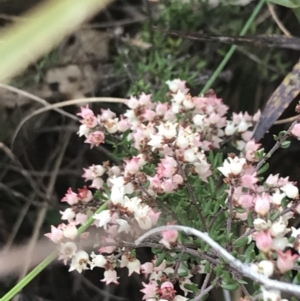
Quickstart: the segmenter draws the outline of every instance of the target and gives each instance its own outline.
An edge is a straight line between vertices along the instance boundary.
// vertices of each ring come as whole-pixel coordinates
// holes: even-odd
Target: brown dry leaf
[[[254,130],[253,138],[258,142],[264,135],[280,116],[293,100],[300,92],[300,60],[293,68],[293,70],[287,75],[279,86],[272,95],[268,101],[259,121],[256,126]]]

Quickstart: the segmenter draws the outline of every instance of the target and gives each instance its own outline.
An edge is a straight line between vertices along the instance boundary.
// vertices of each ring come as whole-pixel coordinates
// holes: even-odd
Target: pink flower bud
[[[294,263],[299,256],[296,254],[292,255],[291,250],[286,251],[285,253],[279,250],[278,251],[277,266],[281,273],[284,273],[292,269],[294,264]]]
[[[290,134],[299,140],[300,140],[300,123],[296,123],[298,124],[295,124],[290,133],[292,133]]]
[[[270,199],[271,199],[269,195],[265,194],[256,197],[254,201],[255,203],[255,211],[260,215],[264,216],[269,212],[270,208]]]
[[[267,253],[272,247],[272,239],[269,229],[268,231],[264,231],[251,234],[256,241],[256,245],[258,249],[265,253]]]

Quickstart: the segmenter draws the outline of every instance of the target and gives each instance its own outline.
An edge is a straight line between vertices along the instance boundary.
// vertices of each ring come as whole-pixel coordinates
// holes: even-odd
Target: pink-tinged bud
[[[83,117],[82,118],[84,119],[90,116],[94,115],[93,111],[87,107],[89,106],[87,104],[85,107],[81,107],[81,112],[76,115]]]
[[[116,114],[109,109],[101,109],[101,113],[100,117],[101,121],[106,121],[104,120],[112,119],[116,117]]]
[[[130,127],[130,125],[127,119],[121,118],[121,121],[120,119],[117,125],[118,131],[123,132],[127,131]]]
[[[139,162],[140,158],[138,157],[134,157],[131,159],[125,159],[126,164],[125,169],[125,174],[129,173],[130,174],[134,174],[138,171],[140,166],[139,167]]]
[[[284,273],[292,269],[294,264],[294,263],[299,256],[296,254],[292,255],[292,254],[291,250],[286,251],[285,253],[279,250],[278,251],[277,266],[281,273]]]
[[[144,300],[148,300],[153,298],[153,300],[156,300],[157,289],[157,285],[156,281],[150,281],[149,285],[143,282],[142,283],[142,284],[144,288],[141,290],[140,291],[144,294],[143,299]]]
[[[140,268],[141,268],[141,272],[144,274],[145,274],[146,277],[153,272],[153,268],[154,266],[152,262],[147,262],[143,264],[142,264]]]
[[[295,124],[290,133],[292,133],[290,134],[299,140],[300,140],[300,123],[296,123],[298,124]]]
[[[270,187],[275,187],[279,185],[278,183],[279,179],[279,174],[273,175],[271,173],[271,176],[270,174],[266,180],[266,184]]]
[[[147,121],[151,121],[155,118],[156,114],[154,111],[147,109],[146,109],[142,115],[143,118]]]
[[[256,173],[255,173],[251,175],[249,174],[243,175],[241,178],[241,183],[242,187],[246,188],[255,189],[254,184],[256,184],[258,182],[258,178],[256,177]]]
[[[102,143],[104,143],[104,141],[105,137],[103,132],[99,131],[95,131],[95,132],[89,134],[86,140],[85,139],[85,143],[91,144],[91,148],[95,147],[93,146],[98,146]]]
[[[238,200],[238,204],[242,206],[242,207],[246,209],[250,209],[253,208],[254,204],[254,196],[249,194],[244,194],[240,196]]]
[[[252,237],[255,239],[257,248],[263,252],[266,253],[272,248],[272,238],[269,230],[267,231],[265,231],[257,233],[257,232],[252,234]]]
[[[162,116],[166,113],[169,108],[169,107],[168,103],[157,103],[157,105],[155,109],[157,114],[157,115]]]
[[[158,242],[163,244],[169,249],[171,248],[171,244],[175,244],[173,243],[177,242],[178,235],[178,231],[176,230],[165,230],[167,231],[162,231],[161,234],[163,238]],[[171,225],[175,223],[173,222],[171,223],[168,224]]]
[[[257,159],[255,157],[255,153],[259,148],[262,145],[260,144],[256,144],[254,140],[253,139],[249,141],[248,141],[245,147],[245,155],[247,160],[251,162],[255,162]]]
[[[271,197],[266,194],[262,194],[264,195],[258,196],[256,197],[254,201],[255,203],[255,210],[259,215],[264,216],[269,212],[270,208],[270,201]]]
[[[88,190],[86,186],[82,189],[78,189],[78,195],[77,195],[79,199],[83,202],[87,202],[86,203],[92,200],[93,198],[92,192],[89,190]]]
[[[65,197],[63,197],[61,201],[63,202],[67,202],[69,205],[73,205],[77,203],[78,203],[79,200],[76,193],[73,192],[71,188],[69,188],[66,193]]]
[[[161,295],[161,299],[173,300],[174,296],[176,292],[176,290],[174,290],[174,286],[170,281],[167,281],[163,282],[160,289],[159,288],[159,292]]]

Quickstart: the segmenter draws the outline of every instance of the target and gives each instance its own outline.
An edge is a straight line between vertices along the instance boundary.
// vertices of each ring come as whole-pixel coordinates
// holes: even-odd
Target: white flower
[[[95,177],[100,177],[105,173],[106,169],[101,165],[94,165],[92,168],[93,172]]]
[[[102,227],[102,225],[104,229],[107,230],[107,224],[110,222],[111,218],[110,210],[103,210],[103,211],[99,213],[94,215],[94,219],[97,220],[97,224],[96,222],[97,227]]]
[[[60,211],[60,215],[61,213],[62,215],[61,219],[64,220],[66,220],[71,221],[76,215],[75,211],[71,208],[67,208],[66,210],[62,211]]]
[[[293,237],[298,238],[296,237],[300,235],[300,228],[298,229],[297,229],[293,227],[291,227],[292,232],[291,237]]]
[[[126,267],[129,261],[128,260],[127,254],[126,253],[122,255],[120,263],[120,267],[123,268],[121,267]]]
[[[294,199],[298,197],[299,193],[299,192],[298,188],[291,183],[287,183],[289,184],[284,185],[281,189],[287,196],[288,197],[292,199]]]
[[[110,178],[110,182],[111,182],[113,186],[115,186],[119,188],[122,188],[124,185],[124,177],[121,176],[119,177],[114,176]]]
[[[180,113],[180,112],[182,109],[182,105],[176,103],[172,103],[172,105],[171,109],[174,114],[176,114]]]
[[[125,199],[124,207],[125,207],[131,212],[135,214],[137,214],[137,212],[140,208],[140,204],[142,201],[140,198],[136,197],[134,197],[130,199],[126,196],[125,195],[124,201]]]
[[[266,301],[280,301],[281,297],[281,292],[279,290],[273,289],[268,289],[268,290],[263,286],[261,286],[262,296],[263,294],[263,300]]]
[[[137,259],[132,260],[128,261],[127,266],[127,267],[129,271],[128,277],[129,276],[131,276],[133,272],[137,272],[135,273],[140,274],[140,268],[141,264],[139,260]]]
[[[232,158],[230,157],[226,160],[224,161],[223,166],[218,168],[221,173],[226,177],[227,177],[231,174],[236,175],[240,174],[243,169],[244,164],[245,166],[246,160],[245,158],[240,158],[236,157]]]
[[[198,149],[196,148],[190,148],[186,150],[185,149],[183,156],[185,161],[190,163],[194,163],[198,159],[197,154]]]
[[[170,101],[174,102],[179,105],[183,103],[186,98],[186,95],[179,90],[178,90],[176,94],[174,94],[172,100]]]
[[[193,109],[195,105],[192,98],[190,96],[189,98],[185,98],[183,101],[183,106],[187,109]]]
[[[77,245],[73,242],[68,242],[66,243],[61,243],[59,246],[59,251],[60,255],[59,258],[60,260],[63,259],[65,260],[70,259],[74,256],[76,255],[77,247]]]
[[[149,216],[147,216],[147,214],[150,208],[148,207],[150,206],[143,206],[145,207],[140,207],[134,212],[136,221],[138,222],[140,228],[144,230],[147,230],[151,228],[152,226],[152,222]]]
[[[92,183],[90,187],[93,188],[98,189],[98,190],[103,187],[104,182],[102,178],[98,177],[94,179],[93,179]]]
[[[237,128],[236,127],[233,122],[227,121],[227,125],[225,129],[225,135],[227,136],[231,136],[235,133]]]
[[[150,138],[151,138],[149,142],[148,143],[149,146],[152,146],[152,151],[156,150],[157,148],[161,148],[162,146],[162,136],[161,136],[157,134],[150,134]]]
[[[115,185],[113,185],[111,189],[110,201],[115,205],[119,204],[122,205],[124,204],[124,187],[119,187]]]
[[[66,238],[73,239],[77,236],[78,230],[74,224],[69,224],[65,226],[63,230],[63,234]]]
[[[157,126],[158,130],[158,135],[161,136],[166,137],[164,138],[170,139],[176,137],[177,133],[177,123],[173,123],[169,121],[165,122],[167,123],[159,124],[161,125]]]
[[[104,278],[100,281],[105,282],[107,283],[105,284],[116,283],[114,284],[118,284],[120,283],[116,280],[120,278],[121,277],[117,277],[117,274],[115,270],[108,270],[104,272]]]
[[[204,121],[205,115],[196,114],[193,118],[193,122],[196,126],[201,127],[203,125]]]
[[[93,251],[91,254],[92,260],[90,264],[90,268],[91,270],[95,267],[99,267],[104,268],[105,264],[106,266],[107,261],[103,255],[96,255]]]
[[[285,249],[288,245],[288,239],[285,237],[279,237],[277,238],[273,238],[272,241],[272,248],[275,250],[281,250],[281,251]]]
[[[274,272],[274,265],[272,261],[268,260],[262,260],[262,261],[258,263],[258,272],[268,277],[272,276]]]
[[[130,231],[130,226],[126,220],[122,219],[117,219],[116,222],[118,223],[120,227],[118,229],[118,233],[124,232],[127,233]]]
[[[273,223],[271,227],[271,233],[273,237],[281,237],[285,235],[286,231],[286,225],[282,220],[281,218],[279,221]]]
[[[166,81],[166,85],[167,84],[170,91],[174,93],[176,93],[179,89],[180,85],[179,87],[180,80],[179,79],[175,79],[171,81],[171,80]]]
[[[173,300],[174,301],[185,301],[189,300],[189,299],[179,295],[176,295]]]
[[[83,136],[88,137],[89,131],[90,131],[88,127],[84,124],[79,127],[79,131],[77,133],[80,137]]]
[[[250,124],[249,124],[244,120],[242,120],[238,125],[238,131],[239,133],[247,131],[248,127],[249,129]]]
[[[270,225],[271,227],[271,223],[268,219],[268,222],[267,222],[264,220],[260,218],[256,218],[253,223],[255,230],[259,231],[263,231],[269,229]]]
[[[276,189],[275,193],[272,194],[272,200],[273,204],[280,206],[282,201],[282,199],[287,195],[284,193],[280,193],[280,190],[278,189]]]
[[[80,274],[83,270],[87,270],[88,269],[87,264],[89,264],[90,263],[89,258],[89,256],[87,252],[81,250],[76,253],[76,255],[72,259],[69,271],[72,271],[77,270]]]
[[[184,149],[188,147],[189,145],[189,140],[187,136],[183,134],[180,135],[179,134],[176,140],[176,145],[180,148]]]

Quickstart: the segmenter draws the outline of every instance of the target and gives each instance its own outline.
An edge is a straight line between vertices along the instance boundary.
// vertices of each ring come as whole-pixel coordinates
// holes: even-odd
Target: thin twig
[[[211,275],[211,272],[207,273],[209,274],[206,274],[205,278],[201,287],[201,289],[200,293],[204,293],[203,292],[206,288],[210,279]]]
[[[44,106],[51,106],[51,104],[45,100],[37,96],[25,91],[9,85],[0,83],[0,88],[2,88],[15,93],[24,97],[28,98],[41,104]],[[57,111],[57,112],[74,120],[78,120],[79,119],[75,116],[58,108],[54,108],[53,110]]]
[[[194,299],[191,300],[193,301],[200,301],[203,297],[204,296],[211,291],[214,287],[215,286],[211,285],[205,289],[198,294]]]
[[[268,8],[271,15],[273,19],[277,25],[284,34],[284,35],[288,37],[292,37],[291,33],[289,32],[283,24],[278,17],[276,12],[275,9],[274,4],[267,2]]]
[[[237,259],[220,245],[211,238],[210,238],[208,234],[192,228],[183,226],[173,225],[164,226],[158,227],[147,232],[135,241],[137,247],[142,241],[156,233],[163,231],[174,230],[183,231],[187,234],[196,236],[204,241],[213,248],[217,254],[228,262],[230,266],[240,272],[244,276],[264,285],[267,288],[277,289],[281,291],[287,292],[295,295],[300,296],[300,286],[293,284],[270,279],[263,275],[258,273],[252,269],[249,265],[243,263]]]
[[[255,168],[255,172],[259,170],[273,154],[276,150],[280,148],[281,144],[289,137],[290,137],[290,133],[293,128],[296,123],[297,125],[297,120],[293,122],[287,131],[286,134],[281,137],[278,137],[278,139],[274,146],[272,148],[258,163]]]

